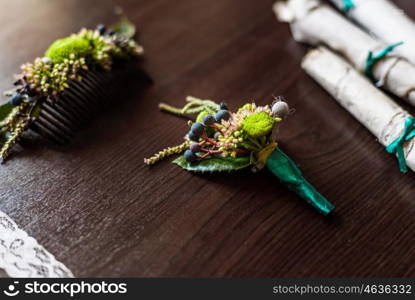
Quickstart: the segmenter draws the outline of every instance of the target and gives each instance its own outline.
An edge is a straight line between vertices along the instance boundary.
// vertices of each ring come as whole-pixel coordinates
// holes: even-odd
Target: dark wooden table
[[[132,89],[128,97],[120,96],[119,105],[93,122],[67,151],[57,151],[40,144],[31,145],[0,168],[0,208],[72,270],[76,276],[138,276],[268,277],[273,276],[415,276],[415,221],[414,173],[400,174],[396,158],[387,153],[374,137],[301,70],[299,63],[307,47],[293,42],[287,26],[277,22],[271,9],[273,1],[231,0],[212,1],[192,0],[169,1],[165,0],[116,1],[90,0],[0,0],[0,90],[9,89],[20,64],[41,55],[52,41],[84,27],[92,27],[101,22],[109,24],[118,20],[113,13],[114,6],[121,5],[140,30],[142,43],[146,50],[145,68],[154,80],[154,85],[143,92]],[[326,219],[285,188],[266,171],[257,175],[245,172],[231,174],[201,176],[189,174],[167,161],[150,168],[143,164],[143,159],[163,148],[180,142],[187,128],[185,120],[159,112],[157,106],[159,100],[180,106],[187,95],[226,101],[232,109],[250,100],[262,105],[273,102],[273,95],[283,95],[297,111],[282,127],[281,146],[299,164],[307,178],[337,206],[335,215]],[[415,2],[410,0],[401,0],[397,3],[415,18]]]

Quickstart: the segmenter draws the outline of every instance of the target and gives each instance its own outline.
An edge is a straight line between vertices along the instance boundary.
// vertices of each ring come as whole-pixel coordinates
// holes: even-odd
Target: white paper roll
[[[396,49],[396,53],[406,58],[414,64],[415,64],[415,24],[412,19],[407,16],[403,11],[388,0],[353,0],[354,8],[348,12],[348,16],[353,19],[364,27],[374,35],[388,44],[392,44],[397,42],[404,41],[403,45]],[[344,8],[344,1],[340,0],[330,0],[340,8]]]
[[[372,85],[368,79],[359,73],[346,61],[326,48],[321,47],[310,51],[304,58],[302,64],[303,69],[321,85],[347,110],[362,124],[374,134],[382,145],[386,147],[390,144],[402,134],[404,127],[406,118],[410,117],[409,113],[403,109],[381,91]],[[407,166],[415,171],[415,161],[414,138],[404,144],[404,150],[406,157]]]
[[[389,45],[373,37],[349,21],[334,9],[326,5],[317,0],[288,0],[277,2],[274,6],[274,10],[279,20],[290,23],[293,36],[296,41],[307,43],[316,46],[324,44],[346,57],[360,72],[364,72],[366,65],[369,52],[377,53]],[[390,53],[375,64],[372,70],[376,80],[383,83],[383,87],[399,97],[406,99],[415,107],[415,66],[407,60]]]

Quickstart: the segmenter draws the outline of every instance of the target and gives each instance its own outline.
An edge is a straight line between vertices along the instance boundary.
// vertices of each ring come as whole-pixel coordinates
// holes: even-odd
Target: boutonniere
[[[305,179],[297,166],[280,148],[278,142],[279,126],[290,112],[288,104],[279,98],[270,106],[258,106],[254,103],[247,103],[234,112],[230,111],[225,103],[218,104],[209,100],[204,100],[188,96],[186,105],[182,108],[176,108],[161,102],[160,109],[178,115],[196,115],[196,122],[189,121],[189,132],[185,135],[183,144],[165,149],[151,157],[144,160],[147,165],[151,165],[171,155],[180,154],[173,162],[185,170],[193,172],[215,172],[234,171],[250,167],[254,173],[266,168],[291,190],[304,199],[324,215],[329,214],[335,207],[323,196]]]

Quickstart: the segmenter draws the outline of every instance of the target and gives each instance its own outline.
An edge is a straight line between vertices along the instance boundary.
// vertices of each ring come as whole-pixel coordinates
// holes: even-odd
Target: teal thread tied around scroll
[[[387,145],[386,150],[388,153],[397,155],[398,160],[400,169],[401,172],[406,173],[408,170],[406,162],[405,155],[403,147],[404,143],[415,137],[415,118],[413,117],[409,117],[405,119],[405,124],[404,129],[402,134],[388,146]]]
[[[353,1],[354,0],[341,0],[342,4],[343,4],[342,9],[343,11],[347,13],[350,12],[354,7],[355,9],[355,5]]]
[[[371,80],[375,81],[375,79],[373,73],[373,67],[379,60],[383,58],[397,47],[403,44],[405,42],[400,42],[388,46],[383,49],[378,53],[375,56],[371,50],[369,53],[366,62],[365,70],[364,71],[365,75],[369,77]]]
[[[269,157],[266,163],[267,168],[284,184],[291,190],[309,203],[323,215],[328,215],[335,207],[310,184],[303,176],[301,171],[291,159],[281,150],[278,147]]]

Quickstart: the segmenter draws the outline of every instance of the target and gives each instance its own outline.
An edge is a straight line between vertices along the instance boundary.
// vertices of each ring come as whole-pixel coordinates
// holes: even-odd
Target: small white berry
[[[289,113],[289,107],[287,103],[283,101],[277,101],[272,107],[272,113],[274,117],[282,118],[286,117]]]

